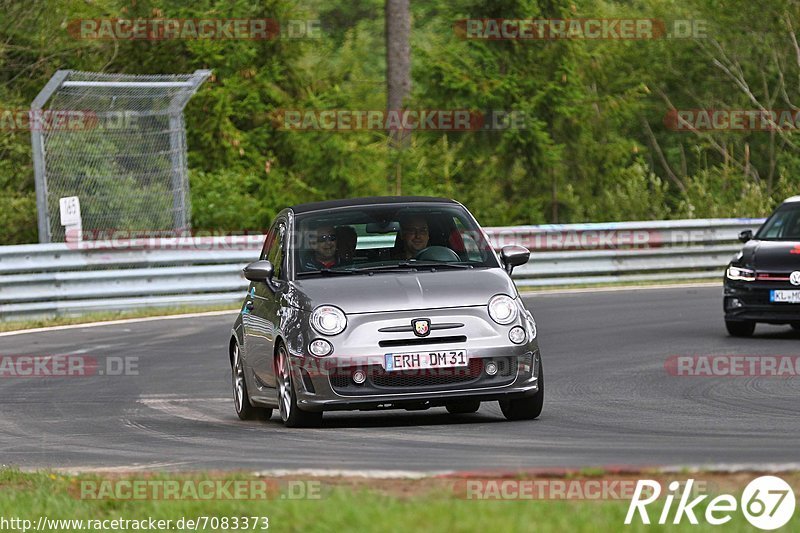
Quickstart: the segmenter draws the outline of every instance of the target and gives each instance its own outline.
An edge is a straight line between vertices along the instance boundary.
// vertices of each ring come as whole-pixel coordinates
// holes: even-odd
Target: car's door
[[[270,283],[259,283],[255,285],[255,291],[253,295],[254,311],[258,318],[260,334],[254,341],[255,353],[252,359],[252,367],[261,386],[276,387],[273,359],[276,339],[280,323],[280,300],[287,286],[286,255],[287,233],[287,220],[283,217],[279,217],[270,231],[273,235],[266,248],[263,259],[267,259],[273,264],[274,274]]]
[[[242,351],[247,372],[252,372],[258,364],[259,357],[263,358],[263,354],[266,347],[266,327],[263,317],[263,295],[265,284],[261,282],[250,282],[242,311],[243,334],[244,344]],[[260,260],[266,259],[271,244],[275,239],[277,224],[277,220],[267,233],[264,245],[259,256]]]

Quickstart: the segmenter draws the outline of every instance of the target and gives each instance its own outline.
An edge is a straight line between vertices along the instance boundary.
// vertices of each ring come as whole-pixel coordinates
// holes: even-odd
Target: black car
[[[746,244],[727,267],[724,283],[724,303],[725,321],[728,332],[733,336],[745,337],[753,334],[756,323],[787,324],[800,331],[800,195],[785,200],[753,236],[752,230],[743,231],[738,237]]]

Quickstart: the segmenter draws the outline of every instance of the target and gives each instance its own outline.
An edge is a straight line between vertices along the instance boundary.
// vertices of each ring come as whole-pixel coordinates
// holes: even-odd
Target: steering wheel
[[[415,255],[415,259],[425,261],[450,262],[448,261],[459,262],[462,260],[455,251],[445,246],[430,246],[420,251]]]

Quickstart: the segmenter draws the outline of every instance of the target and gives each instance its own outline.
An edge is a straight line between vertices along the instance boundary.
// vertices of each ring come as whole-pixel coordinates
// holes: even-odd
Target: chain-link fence
[[[66,70],[57,72],[33,102],[31,124],[40,242],[63,242],[66,235],[59,216],[59,198],[78,196],[84,235],[121,230],[152,234],[166,231],[190,229],[190,209],[183,107],[211,72],[203,70],[184,75],[155,75],[149,76],[79,72]]]

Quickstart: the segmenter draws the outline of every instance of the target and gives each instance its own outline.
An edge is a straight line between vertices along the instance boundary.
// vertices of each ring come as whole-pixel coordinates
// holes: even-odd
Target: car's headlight
[[[488,311],[491,318],[500,325],[507,325],[515,321],[518,316],[518,308],[516,302],[509,296],[501,294],[491,298],[488,305]]]
[[[727,278],[731,280],[742,281],[755,281],[756,278],[755,271],[751,269],[742,268],[733,266],[729,266],[726,273]]]
[[[345,329],[347,322],[344,312],[335,306],[327,305],[318,306],[312,313],[311,318],[312,327],[318,332],[325,335],[336,335],[340,333]]]

